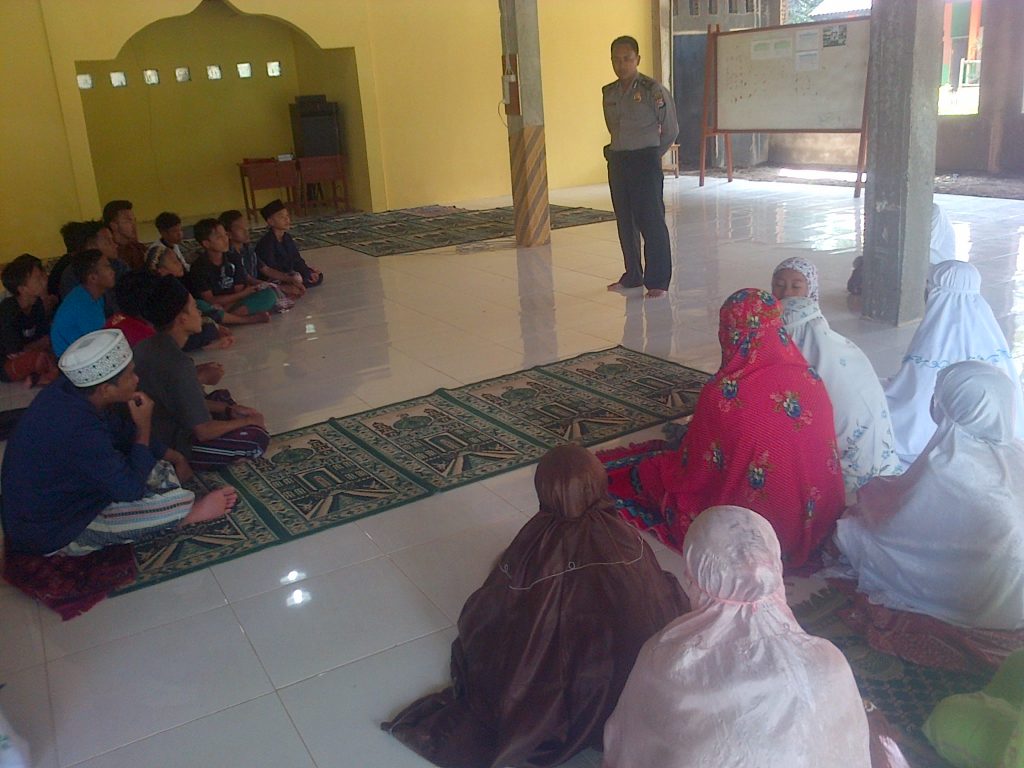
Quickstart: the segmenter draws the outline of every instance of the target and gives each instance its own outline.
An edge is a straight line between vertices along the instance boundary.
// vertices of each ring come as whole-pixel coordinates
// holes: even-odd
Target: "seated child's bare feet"
[[[196,372],[197,378],[201,384],[208,386],[215,386],[221,379],[224,373],[224,368],[222,364],[218,362],[205,362],[196,366]]]
[[[232,487],[228,486],[215,489],[195,502],[191,510],[181,522],[181,526],[189,525],[212,520],[222,517],[229,513],[237,502],[237,491]]]

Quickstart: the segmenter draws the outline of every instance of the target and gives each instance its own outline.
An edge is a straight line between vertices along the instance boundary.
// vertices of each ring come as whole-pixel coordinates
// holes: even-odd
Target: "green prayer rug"
[[[425,206],[425,207],[377,213],[355,213],[313,218],[294,222],[290,230],[300,250],[338,245],[375,257],[385,256],[514,236],[514,208],[510,207],[481,210],[470,210],[451,207]],[[551,229],[557,229],[616,220],[614,213],[590,208],[550,205]],[[192,253],[199,247],[195,240],[189,239],[182,244],[183,253]],[[264,226],[252,229],[252,240],[256,240],[267,230]]]
[[[377,513],[444,491],[536,462],[550,448],[569,441],[591,446],[691,413],[700,387],[709,375],[672,362],[617,347],[451,389],[275,435],[264,457],[199,476],[189,486],[199,494],[224,483],[239,490],[239,506],[228,517],[135,545],[138,581],[120,591],[129,591]]]

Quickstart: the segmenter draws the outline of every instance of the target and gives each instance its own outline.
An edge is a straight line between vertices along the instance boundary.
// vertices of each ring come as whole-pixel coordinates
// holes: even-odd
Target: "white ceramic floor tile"
[[[536,472],[536,463],[482,481],[481,485],[504,499],[510,504],[522,512],[530,516],[538,511],[539,505],[534,484],[534,476]]]
[[[451,622],[386,558],[380,558],[336,570],[297,585],[285,587],[237,602],[232,606],[275,686],[281,687],[444,628]]]
[[[42,624],[47,659],[52,660],[94,646],[213,609],[226,604],[225,596],[210,571],[206,569],[148,588],[105,600],[86,613],[65,623],[56,613],[43,609]]]
[[[285,688],[280,691],[280,696],[319,768],[428,768],[431,764],[403,746],[398,740],[380,730],[380,723],[389,719],[415,699],[450,684],[449,672],[450,646],[455,634],[453,629],[424,637]]]
[[[45,666],[41,664],[3,676],[3,686],[0,690],[0,707],[11,726],[21,739],[28,743],[30,764],[34,768],[57,768],[59,764],[51,715]]]
[[[452,622],[457,621],[463,605],[470,594],[482,584],[495,562],[525,523],[518,513],[515,518],[486,527],[473,530],[392,553],[390,557],[414,583],[427,594],[434,603],[442,609]]]
[[[163,732],[79,764],[74,768],[138,768],[142,766],[158,766],[162,768],[195,768],[199,766],[243,766],[247,768],[313,768],[312,759],[275,692]]]
[[[49,662],[47,669],[58,744],[63,765],[70,765],[272,691],[272,686],[229,607],[223,607]]]
[[[458,532],[490,525],[515,517],[516,508],[481,484],[474,484],[431,496],[425,499],[358,521],[357,525],[366,532],[381,550],[388,553],[422,543],[446,537]]]
[[[13,588],[5,587],[0,590],[0,616],[4,617],[0,623],[0,682],[10,673],[40,664],[44,661],[44,648],[40,614],[41,608],[36,602]]]
[[[379,556],[382,552],[358,526],[349,523],[294,541],[213,566],[212,571],[228,599],[233,602],[261,593],[292,584],[299,584],[308,579],[333,570]]]

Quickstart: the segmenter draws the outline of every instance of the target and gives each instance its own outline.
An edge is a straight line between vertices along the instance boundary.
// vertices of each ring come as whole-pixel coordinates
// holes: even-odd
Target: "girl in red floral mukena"
[[[720,310],[719,338],[723,353],[720,371],[703,387],[692,421],[679,448],[633,455],[609,462],[610,491],[618,500],[621,516],[641,529],[652,529],[665,544],[679,551],[690,523],[704,508],[725,504],[740,505],[756,511],[772,524],[781,542],[784,561],[788,566],[800,566],[831,531],[844,506],[844,490],[835,437],[832,408],[822,381],[783,328],[780,303],[771,294],[755,289],[741,289],[727,299]]]

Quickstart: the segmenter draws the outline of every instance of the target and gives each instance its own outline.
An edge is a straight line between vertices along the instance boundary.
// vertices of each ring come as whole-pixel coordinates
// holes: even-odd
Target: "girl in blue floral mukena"
[[[720,371],[703,387],[691,424],[678,450],[661,451],[616,464],[609,472],[611,493],[617,498],[621,515],[639,528],[653,530],[665,544],[679,550],[691,521],[703,510],[714,505],[740,505],[756,511],[772,524],[781,542],[784,561],[790,566],[800,566],[831,531],[844,506],[844,487],[837,451],[831,403],[822,382],[782,326],[780,303],[770,294],[756,289],[741,289],[728,298],[720,310],[719,338],[723,353]]]

